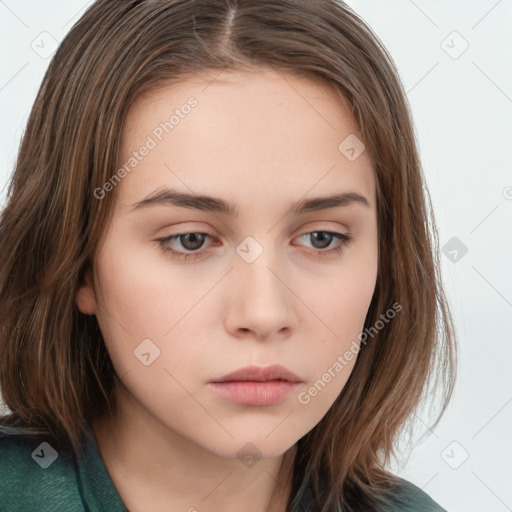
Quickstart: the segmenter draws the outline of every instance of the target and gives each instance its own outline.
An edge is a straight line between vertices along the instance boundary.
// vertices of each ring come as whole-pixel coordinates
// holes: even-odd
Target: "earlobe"
[[[93,283],[92,270],[93,269],[89,268],[86,273],[83,281],[80,285],[77,291],[75,298],[78,309],[84,314],[91,315],[96,314],[96,302]]]

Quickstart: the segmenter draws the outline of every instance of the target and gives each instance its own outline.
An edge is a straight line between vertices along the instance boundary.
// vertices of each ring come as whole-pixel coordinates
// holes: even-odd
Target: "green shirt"
[[[32,440],[27,436],[4,433],[0,426],[0,512],[127,512],[127,508],[123,503],[103,463],[93,434],[89,432],[86,437],[86,450],[75,466],[71,455],[64,453],[56,453],[50,445]],[[382,512],[447,512],[420,489],[409,482],[399,478],[400,487],[394,498],[392,507]],[[301,501],[299,512],[312,512],[310,490]]]

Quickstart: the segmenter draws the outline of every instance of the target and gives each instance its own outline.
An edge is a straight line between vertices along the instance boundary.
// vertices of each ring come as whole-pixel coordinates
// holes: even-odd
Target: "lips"
[[[252,365],[244,367],[209,382],[208,386],[218,395],[233,402],[246,406],[259,407],[277,405],[285,400],[296,388],[302,381],[298,376],[284,366],[278,365],[273,365],[266,367],[260,367]]]
[[[287,368],[281,365],[273,365],[266,367],[261,367],[251,365],[239,369],[214,380],[210,381],[214,383],[251,381],[256,382],[281,381],[286,381],[292,383],[298,383],[303,381],[299,377]]]

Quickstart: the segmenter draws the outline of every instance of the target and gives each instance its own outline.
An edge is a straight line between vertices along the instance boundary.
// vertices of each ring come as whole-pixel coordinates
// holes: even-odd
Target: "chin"
[[[267,437],[267,434],[255,433],[252,436],[246,429],[243,434],[237,435],[233,434],[234,438],[218,440],[220,442],[212,444],[210,439],[210,443],[203,446],[210,451],[226,459],[238,459],[243,463],[245,462],[248,467],[259,460],[280,457],[296,444],[298,439],[294,438],[292,439],[289,435],[285,438],[277,436],[272,440],[273,434]]]

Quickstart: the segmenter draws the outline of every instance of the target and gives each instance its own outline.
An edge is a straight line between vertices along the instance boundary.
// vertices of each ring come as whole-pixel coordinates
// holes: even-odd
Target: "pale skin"
[[[378,237],[374,172],[367,151],[351,162],[337,147],[350,134],[359,133],[340,96],[322,84],[268,70],[249,73],[223,73],[220,77],[188,80],[145,94],[133,105],[123,128],[120,167],[172,113],[192,96],[199,102],[117,185],[114,213],[95,256],[95,264],[75,298],[82,313],[96,315],[121,385],[117,390],[118,413],[112,418],[104,417],[93,425],[103,462],[129,511],[284,512],[290,489],[290,477],[296,442],[321,420],[343,388],[355,363],[355,357],[306,404],[298,401],[298,392],[308,390],[349,347],[361,332],[376,283],[378,263]],[[297,390],[276,405],[243,406],[213,392],[207,381],[251,364],[262,366],[281,363],[302,378]],[[164,187],[198,195],[210,195],[236,204],[238,215],[161,204],[130,210],[131,206]],[[356,201],[298,214],[286,213],[297,201],[351,192],[364,197],[368,204]],[[202,243],[177,236],[164,246],[191,255],[185,260],[164,252],[158,240],[185,233],[210,233]],[[161,354],[147,367],[133,354],[144,339],[150,339]],[[235,250],[251,236],[263,251],[250,264]],[[261,458],[249,468],[237,454],[249,442],[257,448]],[[348,244],[325,233],[351,234]]]

